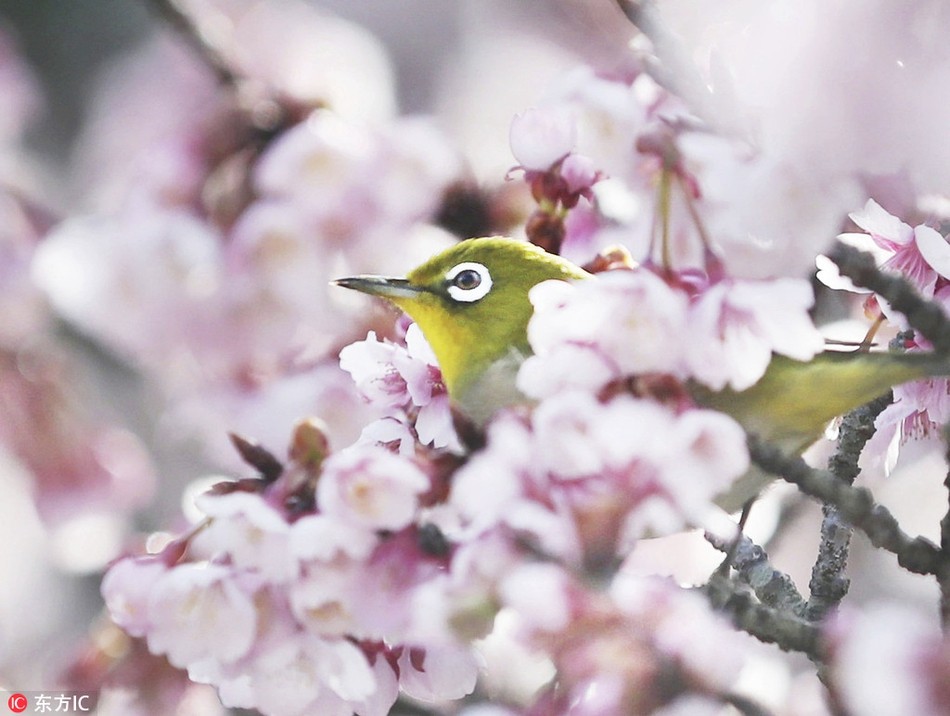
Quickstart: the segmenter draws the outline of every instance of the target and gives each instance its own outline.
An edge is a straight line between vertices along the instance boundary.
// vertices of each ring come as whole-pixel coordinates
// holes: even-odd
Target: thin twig
[[[742,695],[731,693],[721,695],[722,702],[731,706],[744,716],[770,716],[772,712],[756,702]]]
[[[835,506],[827,503],[823,505],[823,519],[821,527],[821,541],[809,584],[810,596],[805,614],[810,621],[819,621],[843,599],[850,586],[849,579],[844,575],[848,558],[852,529]],[[863,448],[874,433],[876,417],[892,402],[892,394],[888,393],[844,416],[841,423],[837,448],[828,465],[829,472],[845,484],[852,485],[859,472],[858,461]]]
[[[878,269],[872,255],[838,241],[826,255],[838,266],[840,272],[857,285],[871,290],[888,301],[892,308],[905,316],[909,324],[917,330],[932,343],[935,351],[939,353],[950,353],[950,319],[939,305],[923,298],[912,284],[900,275],[884,273]]]
[[[769,561],[768,555],[762,547],[754,543],[743,534],[736,544],[735,554],[732,563],[736,571],[738,579],[750,586],[759,600],[767,606],[800,616],[804,613],[805,601],[792,580],[788,575],[774,568]],[[733,539],[725,540],[710,533],[706,533],[705,538],[717,550],[724,552],[733,546]]]
[[[901,566],[914,573],[938,575],[946,572],[949,566],[944,553],[932,542],[922,537],[912,538],[902,531],[896,519],[887,509],[876,503],[869,490],[844,484],[826,471],[811,468],[799,457],[787,455],[778,448],[750,435],[748,440],[751,460],[761,468],[794,484],[803,492],[823,502],[833,504],[847,521],[865,534],[873,545],[891,552],[896,555]]]
[[[145,0],[148,5],[170,26],[174,28],[193,50],[199,55],[206,66],[211,69],[220,84],[236,92],[240,90],[243,78],[238,75],[230,65],[223,54],[200,29],[191,17],[181,8],[176,0]]]

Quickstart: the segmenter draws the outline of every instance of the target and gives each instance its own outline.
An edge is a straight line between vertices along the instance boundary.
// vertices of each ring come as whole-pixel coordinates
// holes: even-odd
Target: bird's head
[[[491,237],[465,240],[441,252],[408,273],[407,278],[389,278],[377,276],[360,276],[336,280],[337,285],[385,298],[406,312],[417,323],[430,344],[440,364],[445,382],[450,394],[456,395],[491,365],[514,350],[526,355],[530,352],[527,340],[527,325],[533,310],[527,294],[534,285],[549,279],[572,280],[590,276],[584,270],[529,243],[503,237]]]

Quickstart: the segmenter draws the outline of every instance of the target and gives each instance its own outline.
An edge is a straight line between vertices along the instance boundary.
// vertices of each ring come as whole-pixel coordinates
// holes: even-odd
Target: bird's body
[[[514,385],[518,367],[531,352],[526,330],[533,311],[527,292],[542,280],[584,280],[592,275],[571,263],[527,243],[501,237],[465,240],[433,257],[401,279],[364,276],[338,280],[337,284],[386,298],[413,317],[428,340],[440,364],[447,389],[454,403],[477,424],[484,424],[497,409],[526,400]],[[819,438],[830,420],[881,395],[895,385],[928,376],[950,374],[950,360],[930,354],[850,353],[826,352],[805,363],[774,355],[765,375],[752,387],[740,392],[730,390],[714,391],[697,384],[690,387],[697,404],[729,414],[748,431],[793,453],[800,453]],[[732,511],[757,494],[768,477],[750,472],[716,501]]]

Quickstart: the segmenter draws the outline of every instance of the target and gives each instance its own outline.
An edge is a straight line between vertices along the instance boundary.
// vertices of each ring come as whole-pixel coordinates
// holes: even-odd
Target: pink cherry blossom
[[[104,596],[118,623],[145,638],[152,652],[166,655],[174,665],[187,670],[192,680],[217,686],[223,703],[281,716],[315,712],[386,714],[400,691],[422,700],[458,700],[473,689],[478,668],[467,644],[456,640],[446,620],[434,619],[427,613],[430,605],[447,615],[445,591],[451,550],[423,548],[420,495],[431,488],[430,478],[411,460],[375,446],[356,445],[324,458],[304,449],[318,443],[315,422],[298,426],[288,464],[272,482],[223,483],[197,500],[207,519],[155,557],[119,561],[103,583]]]
[[[413,425],[420,443],[440,448],[458,449],[458,440],[454,431],[448,398],[434,354],[416,324],[410,324],[405,335],[406,348],[389,341],[379,341],[372,330],[365,340],[348,345],[340,351],[340,366],[352,376],[361,395],[374,407],[398,422]],[[374,433],[366,434],[367,439],[389,442],[398,439],[395,434],[379,425]]]
[[[449,646],[443,646],[434,648],[427,648],[419,660],[413,659],[411,650],[404,650],[397,663],[400,670],[400,686],[408,696],[426,702],[434,702],[456,700],[470,693],[474,689],[478,672],[477,663],[469,649]]]
[[[148,364],[167,364],[189,340],[216,335],[208,329],[213,320],[211,296],[219,289],[221,276],[219,239],[214,230],[184,211],[139,207],[120,216],[76,218],[59,225],[38,248],[33,267],[35,279],[59,313],[90,334],[99,336],[120,352]]]
[[[577,131],[574,118],[571,112],[562,106],[552,108],[530,108],[512,119],[509,139],[512,151],[520,166],[527,170],[543,172],[551,168],[554,164],[563,159],[573,150],[576,143]]]
[[[289,529],[289,548],[296,557],[303,561],[312,561],[333,562],[338,554],[357,559],[365,557],[371,552],[376,543],[376,536],[370,531],[360,526],[327,514],[315,514],[305,516],[293,523]]]
[[[408,460],[397,456],[381,448],[357,447],[338,453],[327,460],[317,490],[318,503],[322,511],[356,524],[378,529],[398,529],[405,526],[414,518],[418,503],[418,496],[429,488],[430,484],[426,475]]]
[[[91,399],[75,379],[81,369],[76,357],[48,345],[12,351],[0,345],[0,441],[6,450],[30,472],[35,486],[36,506],[42,519],[52,526],[63,526],[74,519],[97,513],[119,517],[144,504],[151,498],[155,485],[154,465],[142,442],[130,430],[103,422],[88,405]],[[103,556],[106,561],[117,556],[114,552]]]
[[[210,524],[198,534],[192,542],[192,549],[212,560],[226,556],[235,568],[252,570],[268,582],[279,583],[291,581],[298,575],[298,561],[288,548],[290,527],[282,515],[255,494],[240,492],[222,495],[202,495],[196,501],[199,509],[210,518]]]
[[[245,592],[231,577],[229,569],[222,566],[196,563],[178,566],[162,575],[153,585],[148,602],[149,628],[147,634],[149,648],[155,653],[165,653],[172,664],[182,668],[206,658],[212,658],[225,663],[233,662],[246,654],[253,644],[257,627],[257,614],[250,594]]]
[[[869,199],[862,211],[851,213],[850,218],[868,234],[846,234],[848,242],[861,248],[873,250],[878,256],[882,268],[902,274],[911,281],[926,295],[933,295],[938,278],[950,279],[950,244],[934,229],[925,225],[919,225],[913,228],[887,212],[873,200]]]
[[[946,309],[950,304],[950,242],[934,229],[923,224],[912,227],[884,209],[873,200],[868,200],[862,211],[851,214],[851,219],[868,233],[850,233],[841,235],[838,239],[874,254],[881,269],[899,274],[912,282],[923,295],[933,299]],[[875,423],[877,432],[870,440],[865,452],[884,465],[886,473],[895,466],[900,447],[909,440],[931,437],[950,416],[950,388],[946,379],[937,377],[897,386],[893,389],[894,401],[878,417]],[[907,328],[905,317],[893,310],[887,302],[872,295],[865,301],[866,311],[869,305],[892,325],[903,330]],[[865,290],[857,289],[847,280],[841,278],[833,267],[825,265],[818,277],[829,287],[867,294]],[[930,349],[930,344],[922,337],[915,337],[904,345],[907,350]]]
[[[680,697],[690,704],[695,697],[725,692],[736,679],[743,660],[740,642],[727,625],[712,613],[699,595],[686,593],[673,584],[658,579],[618,578],[608,595],[592,595],[554,565],[538,565],[514,574],[502,584],[502,600],[519,614],[526,642],[547,649],[557,670],[556,688],[549,688],[534,705],[546,707],[544,712],[560,713],[569,708],[572,713],[662,713],[661,706]],[[554,598],[540,608],[530,595],[536,592],[537,584],[543,584]],[[700,656],[694,649],[694,637],[700,631],[709,650]]]
[[[571,284],[560,281],[543,282],[532,288],[529,295],[535,310],[528,327],[528,338],[535,353],[524,362],[518,377],[519,388],[528,395],[542,398],[566,387],[594,387],[605,378],[652,372],[679,373],[685,347],[687,297],[647,270],[619,271],[600,273],[595,279]],[[566,370],[567,357],[580,360],[573,375]],[[546,379],[548,361],[552,362],[554,381]]]
[[[266,2],[255,1],[244,3],[196,0],[186,0],[183,4],[203,27],[213,28],[235,67],[253,77],[258,83],[307,106],[326,104],[346,116],[377,120],[387,119],[394,111],[392,68],[380,41],[361,26],[297,0],[283,3],[278,7]]]
[[[126,558],[114,563],[103,579],[101,589],[106,605],[113,620],[131,635],[140,637],[145,635],[152,626],[148,616],[148,601],[155,584],[167,573],[167,567],[158,560],[149,561]]]
[[[341,368],[351,374],[361,395],[368,401],[385,410],[404,406],[410,399],[406,378],[400,374],[392,362],[398,348],[395,344],[378,340],[375,332],[371,331],[364,341],[351,344],[343,348],[340,353],[340,362]]]
[[[904,606],[883,603],[871,605],[862,611],[842,614],[830,630],[832,642],[832,672],[835,685],[846,707],[857,716],[886,716],[913,713],[925,716],[947,713],[947,699],[944,688],[950,664],[946,642],[932,624],[920,614]]]
[[[699,186],[698,205],[703,223],[731,277],[746,279],[805,276],[817,252],[824,251],[840,226],[842,214],[855,205],[861,196],[857,180],[843,175],[829,177],[819,176],[793,160],[748,143],[705,132],[689,132],[677,137],[676,144],[684,164]],[[694,235],[691,242],[695,247],[699,242]]]
[[[725,281],[714,285],[697,297],[689,308],[689,320],[695,339],[686,355],[690,373],[717,391],[728,385],[737,390],[742,390],[756,383],[766,371],[773,352],[803,361],[809,360],[824,348],[824,341],[807,312],[813,302],[812,289],[806,281],[798,279],[778,279],[769,282]]]

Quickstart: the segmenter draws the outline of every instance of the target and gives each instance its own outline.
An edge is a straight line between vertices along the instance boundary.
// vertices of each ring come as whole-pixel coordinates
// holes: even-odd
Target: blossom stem
[[[676,177],[688,212],[699,237],[703,249],[704,263],[707,273],[712,279],[720,279],[724,273],[722,262],[715,249],[695,204],[694,198],[689,186],[681,173],[677,172]]]
[[[658,207],[657,211],[661,221],[661,258],[663,267],[667,272],[672,271],[672,261],[669,230],[672,170],[664,166],[661,172],[658,196]]]
[[[866,534],[871,543],[896,555],[900,565],[909,571],[920,574],[940,575],[950,570],[950,565],[944,552],[928,539],[921,537],[911,537],[902,530],[893,515],[884,507],[876,503],[870,490],[845,484],[826,471],[811,468],[799,457],[787,455],[777,448],[750,434],[749,447],[751,460],[761,468],[794,484],[804,493],[836,507],[843,518]]]
[[[950,353],[950,320],[939,305],[921,297],[910,282],[898,275],[887,274],[879,270],[872,255],[838,241],[826,255],[838,266],[841,273],[859,286],[872,290],[890,303],[894,310],[904,314],[909,324],[919,331],[933,344],[934,350],[940,353]]]
[[[859,345],[857,350],[861,352],[868,352],[873,345],[874,338],[886,319],[883,313],[880,313],[870,327]]]
[[[823,506],[823,519],[821,527],[821,541],[809,584],[810,596],[805,613],[808,619],[815,622],[822,620],[830,610],[834,609],[847,593],[851,582],[844,574],[848,560],[852,529],[835,506],[825,502]],[[890,392],[844,416],[839,432],[839,439],[836,452],[829,460],[828,471],[844,484],[851,485],[859,473],[858,460],[865,445],[875,432],[874,424],[877,417],[893,400]]]

